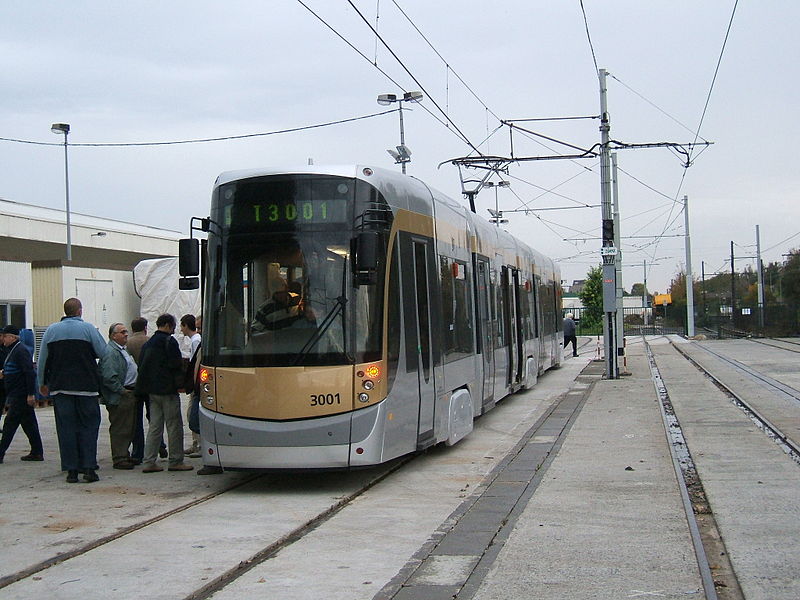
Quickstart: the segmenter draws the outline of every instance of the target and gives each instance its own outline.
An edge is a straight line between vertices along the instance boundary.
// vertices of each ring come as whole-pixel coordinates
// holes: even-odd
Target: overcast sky
[[[0,6],[0,132],[2,138],[57,144],[52,146],[0,141],[0,198],[62,209],[64,200],[63,141],[50,132],[51,122],[69,122],[71,210],[187,232],[190,216],[207,216],[213,182],[220,172],[251,167],[354,163],[397,169],[386,150],[400,143],[397,112],[339,125],[292,133],[184,145],[113,147],[76,144],[164,142],[265,133],[375,114],[387,108],[376,105],[377,94],[424,90],[423,105],[405,113],[406,143],[414,153],[408,172],[453,197],[462,197],[458,169],[442,162],[471,153],[459,131],[484,154],[510,155],[510,136],[499,120],[599,115],[598,78],[579,0],[508,0],[492,3],[470,0],[354,0],[353,5],[375,26],[393,52],[382,45],[348,1],[305,0],[305,4],[368,58],[362,57],[297,1],[5,2]],[[699,136],[715,144],[695,153],[689,170],[670,149],[619,150],[619,190],[623,238],[625,288],[643,280],[643,262],[648,262],[648,290],[664,291],[685,262],[681,198],[689,195],[694,274],[729,270],[730,241],[741,258],[755,256],[755,224],[760,225],[764,261],[775,261],[800,242],[797,196],[800,182],[792,149],[799,138],[797,121],[800,3],[795,0],[739,2]],[[627,143],[694,142],[736,0],[583,0],[597,67],[607,69],[611,138]],[[564,280],[580,279],[599,261],[599,243],[601,194],[597,159],[540,161],[512,164],[497,200],[501,209],[594,206],[529,214],[507,212],[507,229],[530,245],[560,261]],[[535,131],[586,149],[600,140],[597,119],[581,120],[519,123]],[[570,148],[516,133],[513,140],[516,157],[571,153]],[[495,204],[494,190],[486,189],[477,197],[477,211],[484,218]],[[754,261],[736,259],[737,271]],[[418,34],[398,5],[428,40]]]

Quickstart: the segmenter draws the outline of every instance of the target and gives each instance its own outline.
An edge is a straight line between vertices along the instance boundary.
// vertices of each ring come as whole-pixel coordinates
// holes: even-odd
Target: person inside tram
[[[252,325],[253,330],[260,332],[267,330],[281,329],[290,326],[295,321],[301,317],[300,304],[301,296],[289,290],[288,286],[283,289],[279,289],[273,293],[271,298],[259,308],[255,315]]]

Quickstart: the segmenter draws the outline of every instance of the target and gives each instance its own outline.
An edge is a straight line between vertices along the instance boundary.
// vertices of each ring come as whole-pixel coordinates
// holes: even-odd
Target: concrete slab
[[[652,595],[664,598],[682,598],[698,596],[701,585],[652,383],[641,348],[629,346],[628,368],[633,374],[628,378],[598,382],[541,484],[522,513],[513,532],[474,597],[483,600],[534,597],[538,599],[619,598]]]
[[[797,567],[800,563],[800,505],[800,467],[769,439],[713,384],[670,347],[662,347],[655,351],[676,415],[680,422],[743,592],[748,599],[793,600],[800,597],[800,580],[797,576]]]

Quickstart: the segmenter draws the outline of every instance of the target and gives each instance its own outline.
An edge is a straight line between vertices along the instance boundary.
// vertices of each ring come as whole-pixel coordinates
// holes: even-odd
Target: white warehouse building
[[[70,225],[72,261],[67,261],[67,229],[64,211],[0,199],[0,325],[10,324],[35,330],[38,339],[45,328],[62,317],[64,299],[71,297],[79,297],[84,307],[83,319],[96,325],[105,338],[109,325],[115,322],[128,323],[140,313],[140,300],[134,285],[133,268],[141,260],[177,256],[179,239],[184,236],[179,232],[70,212]]]

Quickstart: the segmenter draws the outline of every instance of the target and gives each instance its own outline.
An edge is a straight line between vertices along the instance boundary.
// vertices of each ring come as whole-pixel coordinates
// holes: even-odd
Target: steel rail
[[[787,453],[796,463],[800,464],[800,443],[793,440],[759,411],[716,376],[690,356],[677,345],[673,343],[674,347],[682,356],[713,381],[715,385],[731,398],[735,405],[741,409],[755,424],[778,444],[782,446]],[[726,361],[747,374],[751,374],[751,369],[743,369],[737,361]],[[714,356],[720,356],[713,352]]]
[[[708,558],[702,540],[699,528],[688,492],[686,481],[689,471],[696,471],[694,463],[685,440],[676,415],[672,409],[667,389],[656,364],[654,355],[646,339],[642,336],[654,387],[658,396],[663,425],[667,439],[677,480],[701,578],[706,600],[718,600],[715,584]],[[670,414],[665,410],[668,403],[670,407]]]
[[[223,494],[248,484],[264,475],[262,472],[247,477],[228,486],[153,517],[129,526],[70,550],[49,558],[0,578],[0,589],[37,574],[53,566],[87,553],[92,550],[121,538],[167,518],[213,499]]]

